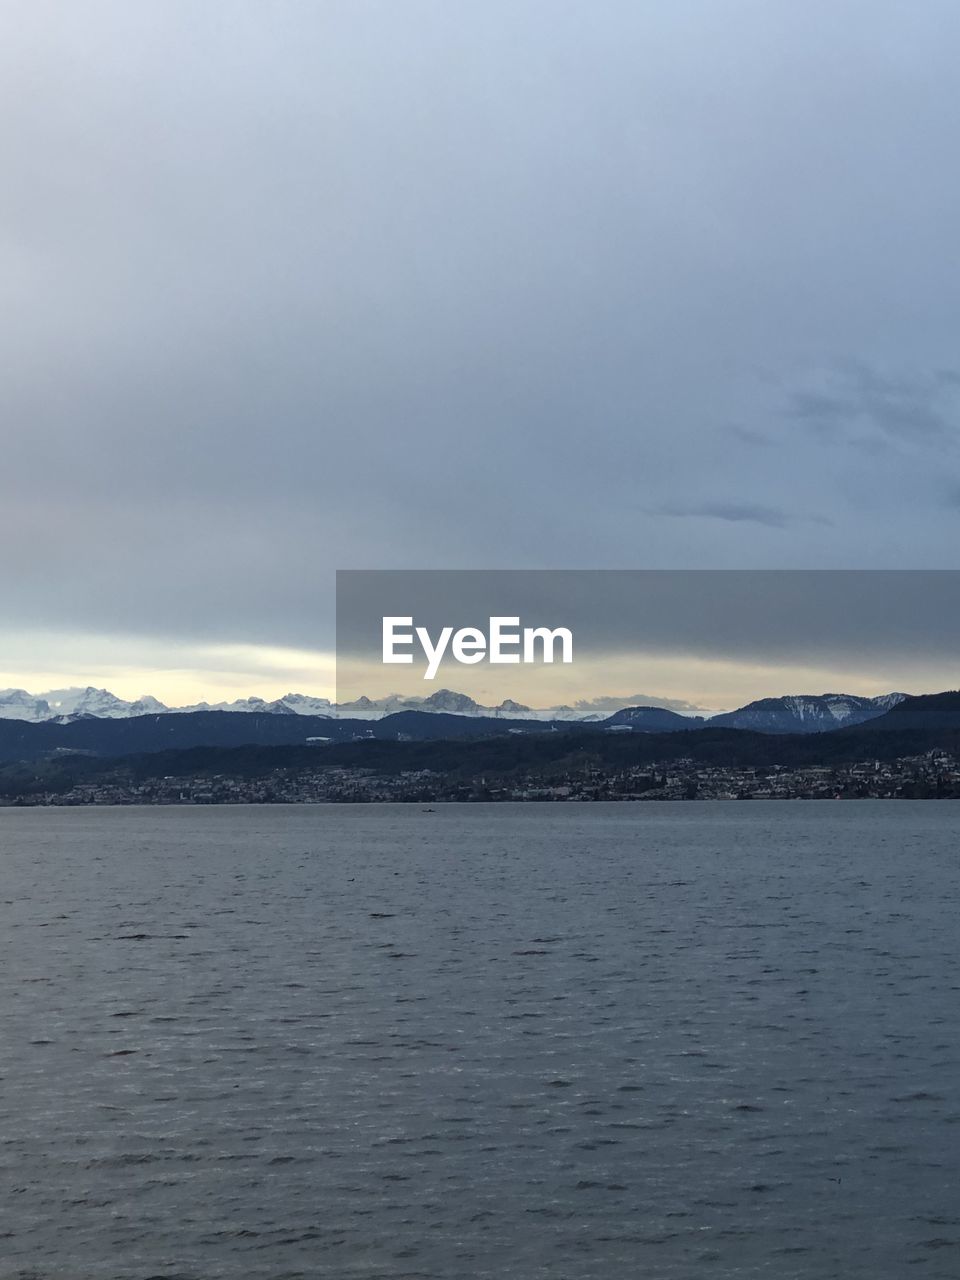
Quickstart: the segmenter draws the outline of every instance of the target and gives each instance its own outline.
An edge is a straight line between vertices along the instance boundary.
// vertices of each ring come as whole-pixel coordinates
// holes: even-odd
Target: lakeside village
[[[64,791],[0,796],[0,806],[162,805],[367,803],[371,802],[630,801],[899,798],[904,799],[960,798],[960,760],[942,751],[936,750],[887,762],[872,760],[856,763],[800,767],[770,766],[759,768],[703,764],[687,758],[615,771],[587,765],[494,777],[464,778],[423,769],[385,774],[368,769],[335,767],[279,769],[255,778],[203,774],[133,780],[120,770],[98,779],[77,784]]]

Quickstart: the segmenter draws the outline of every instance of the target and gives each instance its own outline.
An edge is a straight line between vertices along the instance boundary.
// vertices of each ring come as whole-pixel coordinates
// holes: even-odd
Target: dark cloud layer
[[[359,654],[380,661],[382,616],[411,616],[435,637],[443,626],[477,626],[485,631],[490,616],[518,616],[521,626],[564,626],[574,631],[578,655],[661,654],[725,661],[832,666],[891,664],[909,659],[949,667],[956,662],[956,638],[960,630],[960,571],[683,570],[679,571],[368,571],[340,573],[337,578],[338,657]]]
[[[0,17],[0,114],[2,314],[0,533],[7,551],[0,575],[6,625],[310,646],[331,639],[332,571],[337,566],[950,566],[955,559],[958,408],[955,341],[960,170],[948,162],[960,117],[955,61],[960,11],[947,0],[912,7],[890,0],[663,4],[345,0],[227,3],[13,0]]]
[[[943,447],[955,450],[960,439],[960,377],[953,370],[938,370],[921,377],[888,376],[869,368],[861,366],[832,372],[819,389],[796,389],[789,394],[786,414],[828,436],[867,436],[912,445]]]

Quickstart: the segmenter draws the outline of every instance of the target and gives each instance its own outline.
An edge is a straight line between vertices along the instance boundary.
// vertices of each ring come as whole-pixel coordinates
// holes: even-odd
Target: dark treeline
[[[308,737],[323,737],[346,742],[359,735],[396,739],[400,732],[421,738],[452,738],[505,733],[507,723],[501,720],[437,713],[403,712],[377,721],[339,720],[308,716],[206,711],[185,713],[167,713],[119,719],[84,718],[65,724],[53,722],[35,723],[0,719],[0,761],[41,760],[56,751],[88,752],[107,757],[204,747],[217,747],[302,745]],[[510,726],[540,732],[552,726],[535,721],[508,722]]]
[[[614,735],[589,731],[496,736],[482,739],[405,742],[371,739],[336,744],[220,747],[205,746],[112,758],[60,754],[42,761],[15,762],[0,766],[0,795],[9,796],[65,791],[79,783],[110,777],[141,781],[152,778],[225,775],[245,779],[265,777],[276,771],[332,768],[365,769],[390,776],[405,771],[428,770],[457,779],[594,768],[611,771],[686,758],[703,765],[756,768],[830,766],[869,760],[890,761],[935,750],[960,755],[960,729],[911,729],[878,731],[862,726],[850,730],[810,735],[769,735],[729,729],[703,729],[679,733]]]

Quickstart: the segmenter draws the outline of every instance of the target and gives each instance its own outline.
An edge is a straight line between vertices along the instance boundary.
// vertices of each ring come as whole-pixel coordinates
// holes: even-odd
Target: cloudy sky
[[[59,0],[7,0],[0,15],[0,340],[4,357],[0,393],[0,687],[91,683],[173,699],[332,690],[333,570],[356,567],[953,567],[960,517],[960,270],[958,8],[951,0],[579,0]]]

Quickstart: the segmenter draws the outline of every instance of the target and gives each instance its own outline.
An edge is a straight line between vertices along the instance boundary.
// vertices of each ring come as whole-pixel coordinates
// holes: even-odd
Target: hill
[[[915,696],[905,699],[882,716],[869,722],[865,727],[875,731],[896,732],[907,730],[945,730],[960,729],[960,691],[948,691],[935,694]]]

